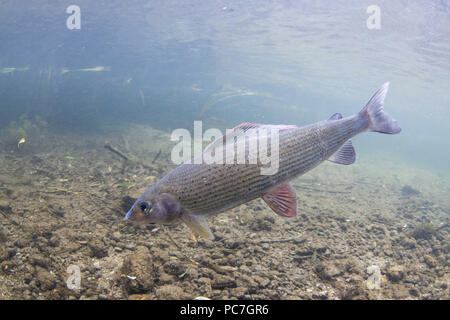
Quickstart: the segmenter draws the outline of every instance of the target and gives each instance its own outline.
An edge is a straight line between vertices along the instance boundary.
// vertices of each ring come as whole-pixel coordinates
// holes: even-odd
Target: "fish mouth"
[[[131,210],[127,212],[123,220],[124,221],[130,221],[136,224],[141,225],[145,225],[150,223],[146,221],[145,217],[141,217],[140,215],[134,215],[133,213],[133,209],[129,209]]]
[[[131,220],[132,212],[131,208],[126,214],[123,220]]]

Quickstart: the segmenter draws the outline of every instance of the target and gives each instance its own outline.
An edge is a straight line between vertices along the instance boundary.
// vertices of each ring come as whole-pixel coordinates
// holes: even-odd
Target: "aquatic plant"
[[[412,232],[412,236],[416,239],[431,239],[431,238],[436,232],[437,231],[435,226],[431,223],[421,223],[414,228]]]

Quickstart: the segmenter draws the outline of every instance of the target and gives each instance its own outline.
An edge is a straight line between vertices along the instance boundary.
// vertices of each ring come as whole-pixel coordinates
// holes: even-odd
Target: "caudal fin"
[[[392,118],[388,113],[384,112],[384,100],[389,87],[389,82],[386,82],[372,97],[366,105],[360,112],[360,116],[368,117],[369,121],[369,125],[367,131],[371,131],[388,134],[397,134],[402,130],[395,119]]]

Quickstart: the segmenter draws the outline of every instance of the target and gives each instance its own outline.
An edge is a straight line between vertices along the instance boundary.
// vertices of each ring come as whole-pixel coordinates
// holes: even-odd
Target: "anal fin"
[[[354,163],[356,158],[356,156],[354,148],[352,144],[351,140],[349,140],[345,142],[343,146],[328,159],[330,161],[338,164],[349,165]]]
[[[274,188],[265,193],[262,198],[269,206],[274,212],[281,216],[286,217],[296,217],[296,195],[290,184],[286,183],[286,184],[281,185]]]
[[[204,216],[194,215],[186,212],[181,215],[181,217],[182,221],[194,232],[201,236],[202,237],[207,239],[214,240],[214,236],[210,229],[207,221],[205,217]]]

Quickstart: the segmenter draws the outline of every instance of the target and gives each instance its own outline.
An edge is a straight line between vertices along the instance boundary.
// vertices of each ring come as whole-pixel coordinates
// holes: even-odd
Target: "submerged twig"
[[[104,147],[108,150],[118,155],[122,158],[131,163],[136,165],[140,165],[146,169],[155,170],[155,166],[139,160],[138,158],[132,155],[127,155],[116,147],[112,145],[109,141],[105,141]]]
[[[13,224],[17,226],[20,226],[20,224],[11,218],[5,213],[1,210],[0,209],[0,214],[1,214],[9,221]]]
[[[161,154],[162,152],[162,150],[160,149],[152,161],[152,164],[154,164]]]
[[[124,159],[129,161],[130,160],[129,157],[122,152],[111,144],[109,141],[105,141],[104,147],[114,153],[118,155]]]
[[[260,243],[278,243],[294,241],[299,239],[303,237],[301,236],[297,236],[295,237],[288,238],[282,239],[263,239],[258,242]]]

